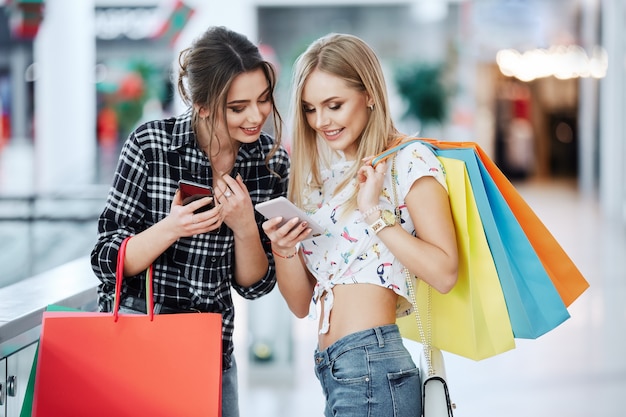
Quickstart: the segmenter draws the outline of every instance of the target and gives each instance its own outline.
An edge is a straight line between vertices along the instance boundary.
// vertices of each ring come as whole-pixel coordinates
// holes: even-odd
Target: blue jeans
[[[222,417],[239,417],[238,392],[238,387],[237,368],[234,354],[231,359],[232,366],[230,368],[223,370],[222,379]]]
[[[421,413],[421,379],[419,371],[403,343],[397,325],[393,324],[362,331],[344,337],[323,351],[316,350],[314,357],[315,361],[315,372],[326,398],[325,417],[419,417]]]
[[[223,370],[222,379],[222,417],[239,417],[238,392],[238,386],[237,369],[234,354],[231,359],[232,364],[230,368]],[[144,312],[140,312],[120,305],[119,312],[121,314],[147,314]]]

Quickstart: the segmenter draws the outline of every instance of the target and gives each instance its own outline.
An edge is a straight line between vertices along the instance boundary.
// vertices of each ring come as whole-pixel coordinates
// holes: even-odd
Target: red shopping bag
[[[34,417],[131,416],[169,417],[174,416],[221,416],[221,382],[222,368],[221,315],[214,313],[190,313],[155,315],[150,307],[147,315],[118,315],[125,246],[128,239],[120,247],[117,269],[116,302],[113,313],[46,311],[43,315],[35,384],[33,412]],[[152,306],[152,278],[150,270],[148,304]]]

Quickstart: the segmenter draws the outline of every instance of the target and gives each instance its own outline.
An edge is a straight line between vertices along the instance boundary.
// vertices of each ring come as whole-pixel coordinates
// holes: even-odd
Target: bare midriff
[[[371,328],[396,323],[396,304],[398,295],[389,289],[371,284],[347,284],[334,286],[332,290],[334,294],[334,304],[330,313],[330,325],[327,334],[319,334],[319,349],[323,350],[343,337],[353,333]],[[321,298],[323,304],[323,294]]]

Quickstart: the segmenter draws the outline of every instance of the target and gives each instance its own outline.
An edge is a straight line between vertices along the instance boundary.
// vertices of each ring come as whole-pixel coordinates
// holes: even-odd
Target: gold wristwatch
[[[392,211],[388,210],[381,210],[380,216],[377,221],[370,225],[370,227],[374,232],[376,234],[385,227],[392,226],[396,224],[396,216]]]

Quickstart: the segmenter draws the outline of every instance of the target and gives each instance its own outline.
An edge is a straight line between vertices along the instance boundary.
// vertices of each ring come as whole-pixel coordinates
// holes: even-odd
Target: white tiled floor
[[[536,340],[518,340],[516,349],[496,357],[477,362],[446,353],[446,366],[452,399],[457,405],[455,417],[552,417],[556,416],[583,417],[595,416],[620,417],[625,415],[621,401],[626,391],[626,234],[623,227],[601,215],[595,197],[580,195],[572,183],[564,182],[519,184],[518,189],[566,251],[590,283],[590,288],[569,307],[571,318],[552,331]],[[242,302],[240,306],[237,355],[240,371],[241,407],[242,417],[310,417],[323,415],[321,393],[312,371],[311,353],[315,345],[315,324],[306,320],[286,319],[292,323],[293,362],[279,371],[266,370],[247,360],[245,311],[249,304]]]

